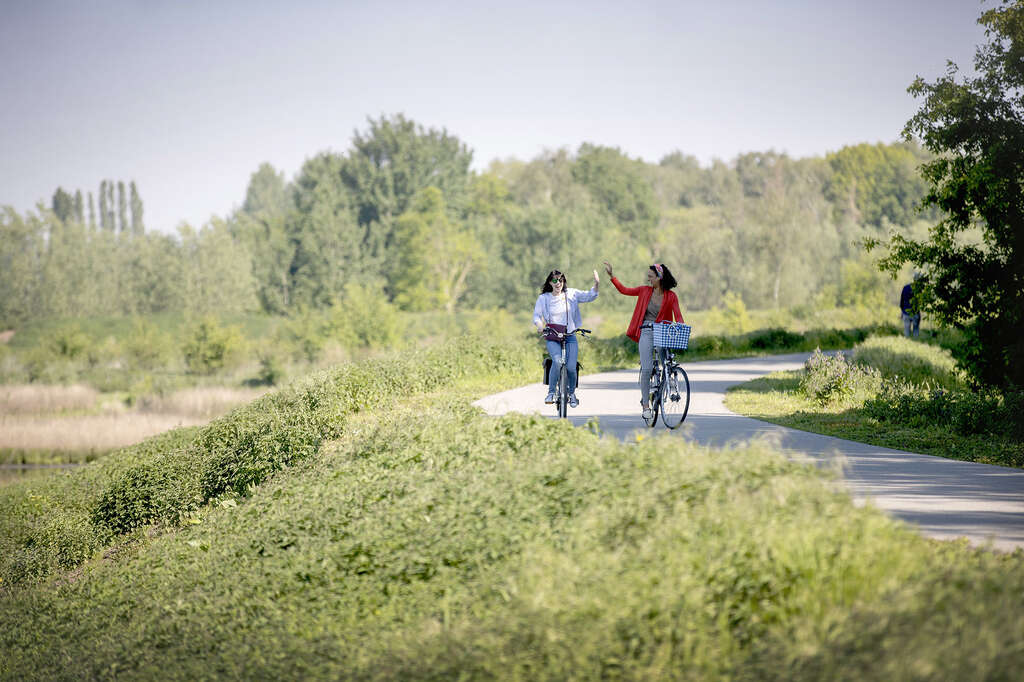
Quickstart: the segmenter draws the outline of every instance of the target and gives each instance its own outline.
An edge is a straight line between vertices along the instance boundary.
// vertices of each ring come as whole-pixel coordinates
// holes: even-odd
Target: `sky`
[[[770,149],[795,157],[820,156],[851,144],[895,141],[920,104],[905,91],[917,75],[934,81],[952,60],[969,73],[976,46],[985,41],[977,16],[994,4],[968,0],[752,0],[426,1],[98,0],[0,0],[0,203],[23,213],[50,199],[57,187],[96,193],[102,179],[135,181],[145,205],[146,229],[173,232],[182,221],[198,227],[241,206],[251,175],[266,161],[293,180],[305,160],[323,151],[348,152],[354,132],[369,130],[368,120],[401,113],[425,127],[448,130],[474,151],[473,169],[483,172],[494,159],[530,160],[550,149],[576,150],[584,142],[620,148],[627,155],[654,163],[678,149],[704,163]]]

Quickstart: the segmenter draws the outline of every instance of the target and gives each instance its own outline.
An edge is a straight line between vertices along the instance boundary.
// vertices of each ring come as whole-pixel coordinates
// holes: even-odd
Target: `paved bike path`
[[[723,407],[726,388],[772,372],[802,368],[807,353],[683,364],[691,381],[691,408],[681,429],[670,432],[659,422],[655,429],[648,429],[641,420],[636,369],[581,376],[579,392],[580,406],[569,411],[572,423],[579,426],[596,416],[604,432],[629,442],[639,432],[649,435],[653,432],[690,439],[705,445],[722,445],[768,436],[787,451],[804,453],[823,465],[845,462],[844,479],[857,502],[871,501],[875,506],[919,528],[926,535],[941,539],[964,537],[979,545],[991,540],[993,547],[1006,550],[1024,546],[1024,470],[972,463],[890,449],[792,429],[737,415]],[[494,416],[509,412],[546,414],[556,419],[555,405],[543,405],[546,386],[537,383],[483,398],[475,403]]]

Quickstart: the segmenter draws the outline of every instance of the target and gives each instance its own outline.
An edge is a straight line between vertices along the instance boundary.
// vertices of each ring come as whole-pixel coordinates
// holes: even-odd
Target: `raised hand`
[[[603,264],[604,264],[605,271],[606,271],[609,277],[613,276],[612,267],[606,260]]]

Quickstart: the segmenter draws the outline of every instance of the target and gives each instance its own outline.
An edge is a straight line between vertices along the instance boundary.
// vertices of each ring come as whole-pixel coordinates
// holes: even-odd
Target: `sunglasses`
[[[549,280],[551,284],[559,283],[563,281],[562,280],[561,278],[552,278]]]

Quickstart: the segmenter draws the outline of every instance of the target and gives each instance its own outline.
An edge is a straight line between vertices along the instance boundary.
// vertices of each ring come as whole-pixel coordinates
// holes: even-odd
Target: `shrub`
[[[130,366],[142,369],[152,370],[165,365],[172,353],[172,340],[167,334],[162,333],[154,323],[146,319],[136,318],[133,322],[131,331],[125,339],[122,345],[126,360]]]
[[[266,352],[260,354],[260,368],[256,378],[256,383],[271,386],[279,384],[283,379],[285,375],[285,371],[282,363],[279,357],[275,354],[271,352]]]
[[[385,348],[394,346],[403,338],[403,322],[396,306],[388,301],[380,291],[350,283],[345,289],[344,297],[331,308],[329,332],[336,335],[347,348]]]
[[[55,333],[52,340],[53,347],[57,354],[63,357],[74,360],[84,355],[92,344],[91,340],[81,329],[77,324],[72,324],[59,328]]]
[[[236,328],[223,328],[213,316],[206,316],[194,328],[183,348],[184,358],[189,371],[195,374],[209,375],[223,368],[236,358],[241,349],[242,340]]]
[[[899,377],[909,382],[950,389],[964,388],[964,384],[955,368],[951,353],[941,348],[911,340],[900,336],[871,336],[855,348],[853,359],[856,363],[873,367],[885,378]]]
[[[277,335],[285,347],[290,348],[292,354],[295,359],[313,363],[317,362],[330,334],[326,317],[319,311],[303,308],[287,319],[278,329]]]
[[[800,382],[800,390],[809,398],[815,400],[823,405],[830,404],[863,402],[876,394],[881,386],[881,378],[877,370],[864,367],[848,362],[843,354],[827,355],[817,349],[805,364],[805,373]]]
[[[1017,391],[1000,392],[993,390],[974,391],[937,389],[916,384],[896,378],[884,381],[877,396],[867,401],[864,406],[868,415],[880,421],[886,421],[918,428],[935,426],[951,428],[962,435],[990,434],[997,437],[1024,440],[1024,420],[1020,419],[1024,411],[1024,393]]]
[[[513,343],[481,339],[461,339],[450,344],[319,372],[291,385],[268,394],[199,429],[181,429],[114,454],[69,476],[62,490],[49,496],[39,514],[60,515],[74,511],[74,531],[64,535],[82,538],[75,549],[61,549],[61,555],[83,559],[114,537],[154,523],[175,524],[217,498],[247,495],[276,471],[312,457],[325,441],[341,435],[351,414],[389,404],[394,398],[430,391],[466,376],[492,376],[503,373],[523,373],[537,354],[533,343]],[[57,567],[70,568],[57,560],[54,547],[42,544],[39,522],[27,521],[23,509],[34,494],[31,486],[0,495],[0,578],[8,584],[45,575]],[[30,570],[17,568],[14,564],[35,567]]]
[[[751,349],[766,350],[784,350],[800,348],[804,341],[804,336],[780,327],[776,327],[752,332],[746,336],[746,342]]]

